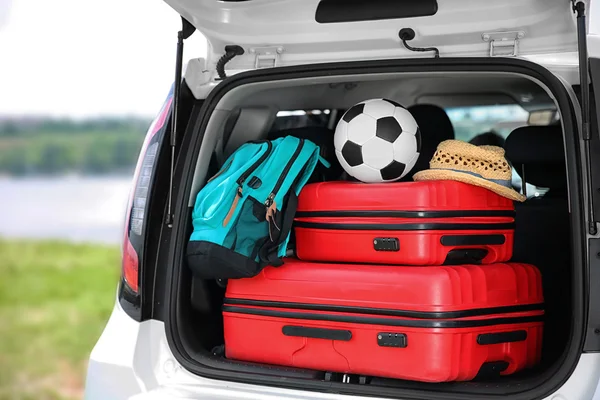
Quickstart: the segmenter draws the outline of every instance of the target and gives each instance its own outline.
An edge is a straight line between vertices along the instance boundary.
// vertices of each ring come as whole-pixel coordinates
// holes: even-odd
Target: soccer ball
[[[410,112],[396,102],[385,99],[373,99],[356,104],[345,112],[338,124],[335,131],[334,140],[336,155],[341,165],[348,174],[361,181],[368,183],[389,182],[398,180],[408,174],[417,161],[420,153],[421,141],[419,127]]]

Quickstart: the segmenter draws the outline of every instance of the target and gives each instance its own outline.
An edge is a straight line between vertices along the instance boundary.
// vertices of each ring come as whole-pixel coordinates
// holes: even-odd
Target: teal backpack
[[[289,136],[270,141],[248,142],[241,146],[227,159],[218,173],[212,177],[197,195],[192,215],[193,229],[187,250],[188,264],[195,276],[205,279],[230,279],[256,276],[266,265],[280,266],[286,251],[297,206],[297,197],[319,161],[319,147],[310,141]]]

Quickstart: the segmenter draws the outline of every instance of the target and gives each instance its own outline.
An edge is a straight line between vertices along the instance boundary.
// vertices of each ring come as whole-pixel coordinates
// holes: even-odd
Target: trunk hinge
[[[506,32],[487,32],[482,34],[482,40],[489,43],[489,53],[490,57],[509,57],[507,56],[516,57],[518,54],[518,50],[519,40],[525,36],[525,31],[508,31]]]
[[[250,53],[255,55],[255,69],[270,68],[277,67],[279,63],[279,56],[283,53],[284,49],[282,46],[273,46],[269,47],[258,47],[250,48],[249,51]]]
[[[590,103],[589,76],[586,24],[585,3],[582,1],[572,0],[573,10],[577,16],[578,53],[579,57],[579,71],[581,95],[582,133],[582,137],[585,143],[584,152],[585,150],[585,163],[587,179],[591,182],[592,177],[591,172],[591,143],[590,118]],[[597,232],[593,202],[592,187],[593,186],[589,185],[588,196],[588,233],[594,236]]]
[[[175,77],[173,99],[173,109],[171,121],[170,143],[171,151],[170,169],[169,188],[167,204],[167,211],[165,219],[165,223],[172,228],[173,217],[172,208],[173,186],[176,149],[177,139],[176,141],[178,112],[179,106],[182,77],[183,55],[183,41],[191,36],[195,32],[195,28],[187,19],[182,18],[182,30],[178,31],[177,38],[176,62]]]

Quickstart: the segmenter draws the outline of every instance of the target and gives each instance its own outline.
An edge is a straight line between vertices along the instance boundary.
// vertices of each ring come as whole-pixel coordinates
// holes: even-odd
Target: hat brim
[[[416,173],[412,178],[416,181],[443,180],[450,180],[457,181],[485,188],[496,193],[501,196],[508,198],[512,200],[522,202],[526,200],[526,196],[519,193],[515,190],[487,180],[482,178],[450,170],[444,170],[428,169]]]

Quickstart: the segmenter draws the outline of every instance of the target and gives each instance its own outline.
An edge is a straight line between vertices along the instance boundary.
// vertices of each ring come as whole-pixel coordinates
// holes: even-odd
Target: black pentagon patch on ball
[[[393,180],[399,178],[404,172],[406,165],[400,162],[394,160],[380,171],[383,180]]]
[[[352,167],[357,166],[363,163],[362,150],[361,146],[351,141],[347,141],[344,145],[342,149],[342,154],[345,161]]]
[[[343,116],[342,119],[346,122],[350,123],[349,122],[357,116],[363,113],[365,104],[363,103],[355,105],[348,110],[346,112]]]
[[[421,151],[421,133],[419,128],[417,126],[417,130],[415,136],[417,148],[417,152],[420,153]]]
[[[397,107],[404,108],[403,106],[395,101],[388,99],[383,99],[386,101],[392,104]]]
[[[393,117],[385,117],[377,120],[376,131],[376,136],[391,143],[392,143],[399,137],[402,132],[402,129],[397,120]]]

